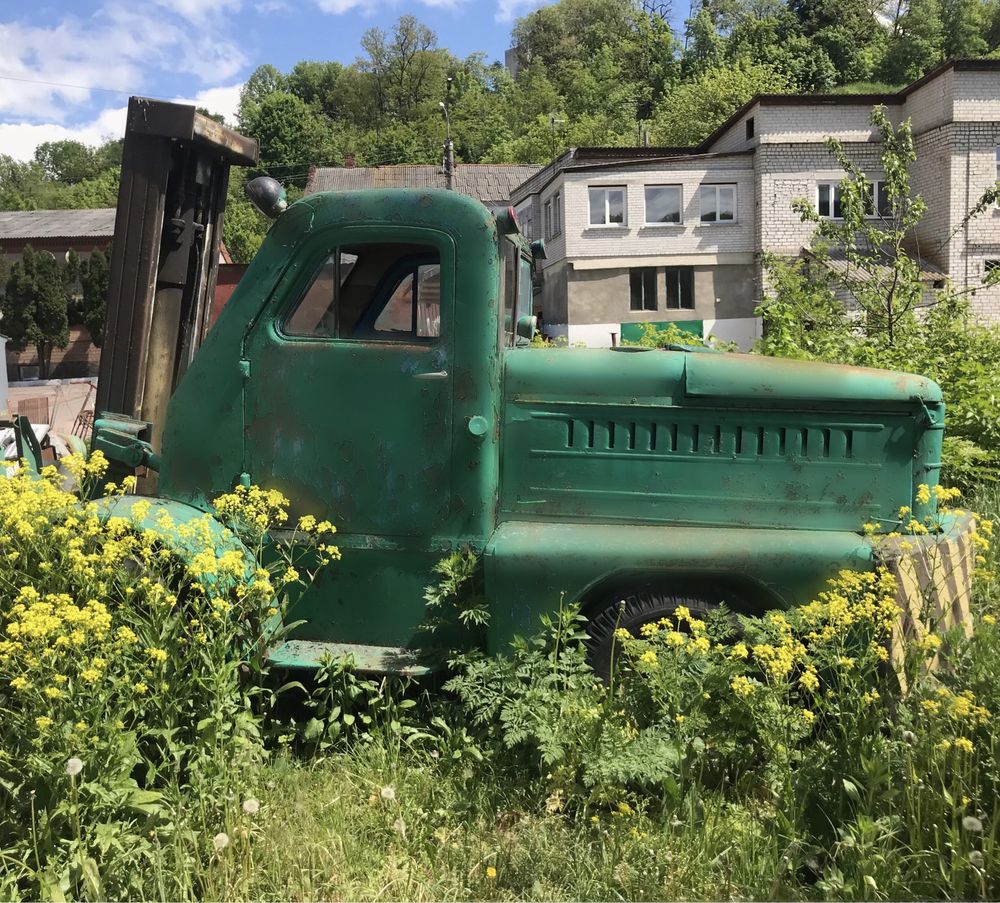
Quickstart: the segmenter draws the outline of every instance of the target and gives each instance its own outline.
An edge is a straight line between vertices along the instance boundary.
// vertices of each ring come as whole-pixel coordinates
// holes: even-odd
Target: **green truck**
[[[437,562],[450,551],[469,548],[479,555],[490,613],[487,646],[498,651],[566,599],[580,603],[590,623],[593,662],[602,666],[616,625],[632,629],[679,606],[705,610],[724,602],[733,611],[754,613],[811,599],[840,568],[872,569],[877,558],[860,528],[866,520],[892,530],[904,505],[922,520],[935,504],[918,500],[918,486],[938,483],[945,411],[940,388],[921,376],[678,347],[674,350],[532,348],[532,256],[542,250],[521,236],[513,211],[492,212],[475,200],[445,190],[371,190],[308,195],[281,214],[169,399],[158,448],[121,441],[128,428],[105,411],[95,442],[123,461],[158,466],[157,500],[179,519],[211,509],[211,499],[240,483],[278,489],[291,500],[291,514],[333,521],[343,554],[296,603],[290,617],[306,622],[269,652],[275,665],[314,667],[326,653],[351,653],[369,670],[400,667],[422,643],[423,593]]]

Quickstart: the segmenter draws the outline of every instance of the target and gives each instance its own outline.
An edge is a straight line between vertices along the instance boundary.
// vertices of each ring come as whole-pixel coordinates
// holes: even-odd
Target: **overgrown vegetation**
[[[996,399],[1000,397],[1000,328],[978,324],[970,310],[972,291],[960,291],[949,283],[935,290],[922,276],[912,250],[918,245],[915,230],[926,209],[922,199],[911,194],[907,166],[915,158],[909,121],[894,128],[880,107],[872,112],[872,124],[881,130],[880,163],[884,177],[879,198],[872,197],[872,182],[832,138],[826,144],[846,173],[839,185],[841,220],[821,218],[810,202],[802,198],[795,205],[803,220],[817,224],[810,253],[791,260],[771,255],[764,262],[769,289],[758,313],[763,318],[764,336],[754,349],[760,353],[925,374],[940,385],[948,407],[944,465],[947,481],[964,487],[995,479],[1000,462],[1000,422],[996,415]],[[998,199],[998,188],[992,188],[974,206],[967,218],[979,216]],[[1000,273],[986,275],[984,287],[997,284]],[[836,267],[829,265],[835,253],[847,265]]]
[[[924,638],[909,647],[905,694],[884,666],[895,607],[889,575],[843,573],[820,599],[798,610],[734,620],[721,611],[703,620],[682,609],[633,635],[620,633],[613,680],[605,685],[587,666],[581,618],[569,604],[505,657],[461,656],[445,689],[356,676],[345,661],[329,662],[310,682],[261,681],[260,639],[282,589],[313,577],[285,554],[267,569],[256,564],[267,529],[286,521],[281,496],[253,488],[216,499],[215,509],[235,533],[219,533],[206,518],[176,523],[144,501],[128,508],[116,486],[105,508],[78,501],[53,468],[36,481],[22,476],[0,482],[0,881],[4,897],[17,899],[530,898],[850,897],[992,898],[997,894],[997,733],[1000,590],[988,516],[980,520],[975,633]],[[427,600],[439,618],[476,610],[473,558],[460,554],[443,564]],[[296,529],[320,565],[337,566],[330,525],[304,517]],[[105,470],[100,456],[64,462],[86,490]],[[1000,495],[995,490],[975,500],[985,516],[1000,514]],[[933,673],[924,665],[947,648],[950,666]]]

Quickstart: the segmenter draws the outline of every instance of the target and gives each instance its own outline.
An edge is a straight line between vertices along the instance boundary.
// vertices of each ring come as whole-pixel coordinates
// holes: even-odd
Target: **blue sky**
[[[256,66],[267,61],[285,71],[301,58],[352,62],[359,53],[361,34],[372,25],[389,29],[401,14],[414,14],[438,34],[440,44],[460,56],[483,50],[490,59],[502,59],[514,20],[544,0],[130,0],[42,0],[36,3],[0,0],[0,152],[28,160],[39,142],[71,137],[91,143],[122,134],[127,96],[132,93],[196,102],[231,117],[243,81]]]

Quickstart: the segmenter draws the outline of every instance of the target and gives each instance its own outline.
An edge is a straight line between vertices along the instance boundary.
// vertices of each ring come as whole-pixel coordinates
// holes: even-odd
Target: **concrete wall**
[[[630,280],[628,267],[596,270],[571,270],[567,281],[568,309],[568,324],[573,325],[595,323],[634,323],[656,321],[716,319],[734,317],[752,317],[758,296],[751,266],[695,266],[694,271],[694,309],[666,309],[665,267],[657,267],[656,290],[657,310],[634,311],[630,309]],[[546,320],[554,324],[562,321]]]

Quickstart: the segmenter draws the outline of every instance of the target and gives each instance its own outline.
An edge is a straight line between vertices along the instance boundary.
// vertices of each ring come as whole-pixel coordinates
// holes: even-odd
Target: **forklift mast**
[[[101,356],[95,409],[99,418],[116,415],[136,421],[136,436],[159,448],[168,399],[193,358],[207,331],[215,286],[230,165],[254,165],[258,159],[258,142],[223,126],[190,106],[131,96],[129,102],[112,252],[105,336]]]

